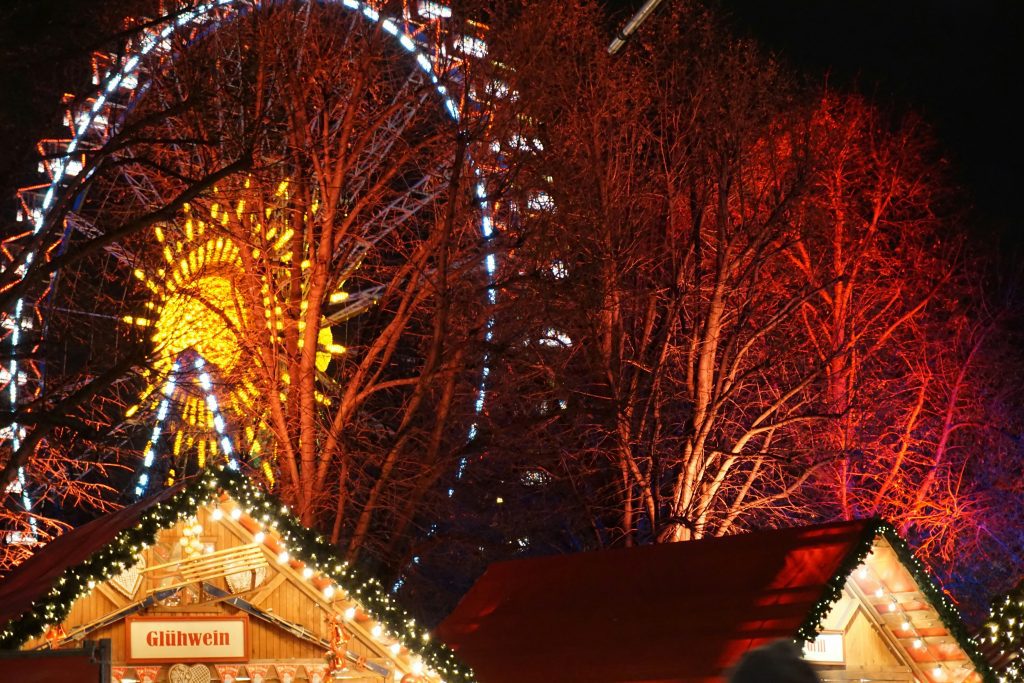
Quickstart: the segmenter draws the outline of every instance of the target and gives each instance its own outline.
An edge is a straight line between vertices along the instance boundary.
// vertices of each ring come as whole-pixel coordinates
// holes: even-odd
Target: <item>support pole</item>
[[[608,47],[609,54],[614,55],[623,47],[628,39],[658,6],[663,0],[647,0],[644,4],[618,33]]]

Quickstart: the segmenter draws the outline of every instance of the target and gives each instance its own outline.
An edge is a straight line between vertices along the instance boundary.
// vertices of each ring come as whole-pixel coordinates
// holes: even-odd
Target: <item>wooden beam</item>
[[[925,673],[918,662],[910,655],[909,650],[902,645],[880,619],[877,612],[855,581],[847,579],[846,586],[856,597],[864,607],[864,613],[882,639],[889,647],[891,651],[911,669],[919,680],[926,681],[931,679]]]

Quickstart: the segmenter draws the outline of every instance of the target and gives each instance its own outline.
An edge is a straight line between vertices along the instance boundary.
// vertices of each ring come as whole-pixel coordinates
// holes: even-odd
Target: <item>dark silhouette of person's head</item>
[[[743,655],[729,675],[729,683],[820,683],[820,679],[812,666],[802,658],[800,649],[791,641],[779,640],[762,647],[749,651]]]

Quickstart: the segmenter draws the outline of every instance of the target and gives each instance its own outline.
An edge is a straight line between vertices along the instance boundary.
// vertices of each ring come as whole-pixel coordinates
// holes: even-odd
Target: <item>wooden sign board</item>
[[[234,616],[150,617],[130,617],[126,619],[127,663],[206,662],[244,662],[248,660],[249,648],[249,625],[247,615]]]

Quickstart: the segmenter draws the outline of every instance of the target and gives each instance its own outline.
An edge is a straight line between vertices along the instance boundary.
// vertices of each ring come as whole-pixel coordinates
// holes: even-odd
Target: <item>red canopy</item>
[[[101,666],[85,654],[71,657],[58,656],[48,657],[31,657],[8,659],[0,659],[0,663],[5,680],[17,681],[21,683],[52,683],[56,681],[66,681],[76,683],[106,683],[101,677]]]
[[[66,570],[83,562],[112,542],[118,533],[136,524],[147,509],[179,492],[180,486],[168,489],[137,503],[89,522],[54,539],[12,570],[0,584],[0,627],[30,611],[34,602],[45,596]]]
[[[513,561],[491,565],[436,632],[474,670],[480,683],[669,683],[719,680],[744,651],[778,638],[792,638],[827,592],[828,582],[850,564],[843,561],[862,548],[872,526],[867,520],[676,543]]]

